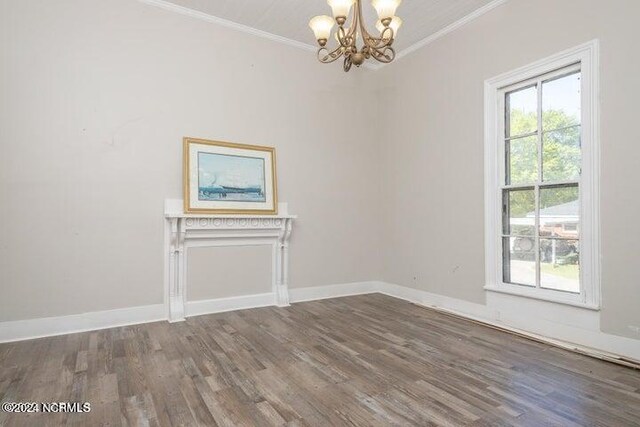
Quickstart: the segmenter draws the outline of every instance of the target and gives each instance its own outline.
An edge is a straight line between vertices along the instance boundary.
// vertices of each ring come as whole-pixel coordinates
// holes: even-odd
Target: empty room
[[[640,0],[0,0],[0,426],[640,426],[640,267],[640,144],[635,134],[640,106]]]

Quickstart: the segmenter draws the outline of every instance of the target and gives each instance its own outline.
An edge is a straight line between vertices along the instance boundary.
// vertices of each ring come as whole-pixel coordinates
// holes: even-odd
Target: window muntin
[[[503,141],[504,165],[502,177],[502,280],[505,284],[577,294],[581,294],[580,267],[580,237],[578,232],[580,220],[581,127],[581,69],[578,63],[500,90],[503,120]]]

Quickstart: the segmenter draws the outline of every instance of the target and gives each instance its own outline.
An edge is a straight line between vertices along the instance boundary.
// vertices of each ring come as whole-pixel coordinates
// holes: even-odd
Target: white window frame
[[[488,291],[499,292],[596,310],[600,310],[600,192],[599,187],[600,173],[599,120],[599,43],[597,39],[587,43],[485,81],[485,263],[486,279],[484,289]],[[580,293],[576,294],[537,287],[535,288],[503,282],[502,209],[502,179],[504,166],[504,138],[500,131],[504,125],[504,89],[519,83],[539,77],[576,64],[581,68],[581,125],[582,171],[580,179]]]

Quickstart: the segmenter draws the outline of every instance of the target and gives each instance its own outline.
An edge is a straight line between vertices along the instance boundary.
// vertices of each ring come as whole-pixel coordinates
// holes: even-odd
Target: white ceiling
[[[309,19],[316,15],[326,14],[331,16],[331,10],[325,0],[166,0],[171,3],[226,20],[302,43],[316,46],[313,34],[308,26]],[[405,21],[400,31],[394,47],[399,52],[435,34],[458,21],[496,1],[492,0],[404,0],[396,13]],[[368,28],[374,30],[376,14],[369,0],[363,0],[363,6]]]

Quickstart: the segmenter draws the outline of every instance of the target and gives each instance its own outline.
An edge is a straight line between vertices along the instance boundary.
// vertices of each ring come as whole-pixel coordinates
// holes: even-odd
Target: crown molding
[[[209,14],[185,7],[177,5],[166,0],[136,0],[142,3],[187,16],[223,26],[232,29],[301,49],[314,52],[318,49],[316,46],[264,31],[248,26],[214,16]],[[396,59],[400,59],[421,48],[428,45],[474,20],[509,1],[510,0],[495,0],[478,9],[453,23],[404,49],[396,54]],[[365,63],[362,67],[372,70],[378,70],[389,64],[377,63]]]
[[[228,28],[246,33],[307,51],[316,52],[318,47],[313,45],[304,43],[285,37],[264,31],[248,26],[224,19],[209,14],[185,7],[177,5],[166,0],[136,0],[142,3],[160,8],[169,11],[211,23],[217,24]],[[376,65],[371,63],[366,63],[361,67],[373,70]]]
[[[430,44],[465,25],[509,1],[510,0],[495,0],[480,8],[440,30],[402,50],[396,55],[396,60],[406,56],[421,48]],[[375,64],[370,68],[377,70],[388,64]]]
[[[249,34],[267,39],[281,43],[308,51],[315,51],[318,49],[314,46],[281,36],[221,18],[202,12],[175,4],[165,0],[136,0],[142,3],[160,8],[169,11],[219,25]]]
[[[458,20],[439,31],[427,37],[399,52],[396,59],[401,58],[435,41],[452,32],[492,10],[504,4],[510,0],[495,0],[493,1]]]

